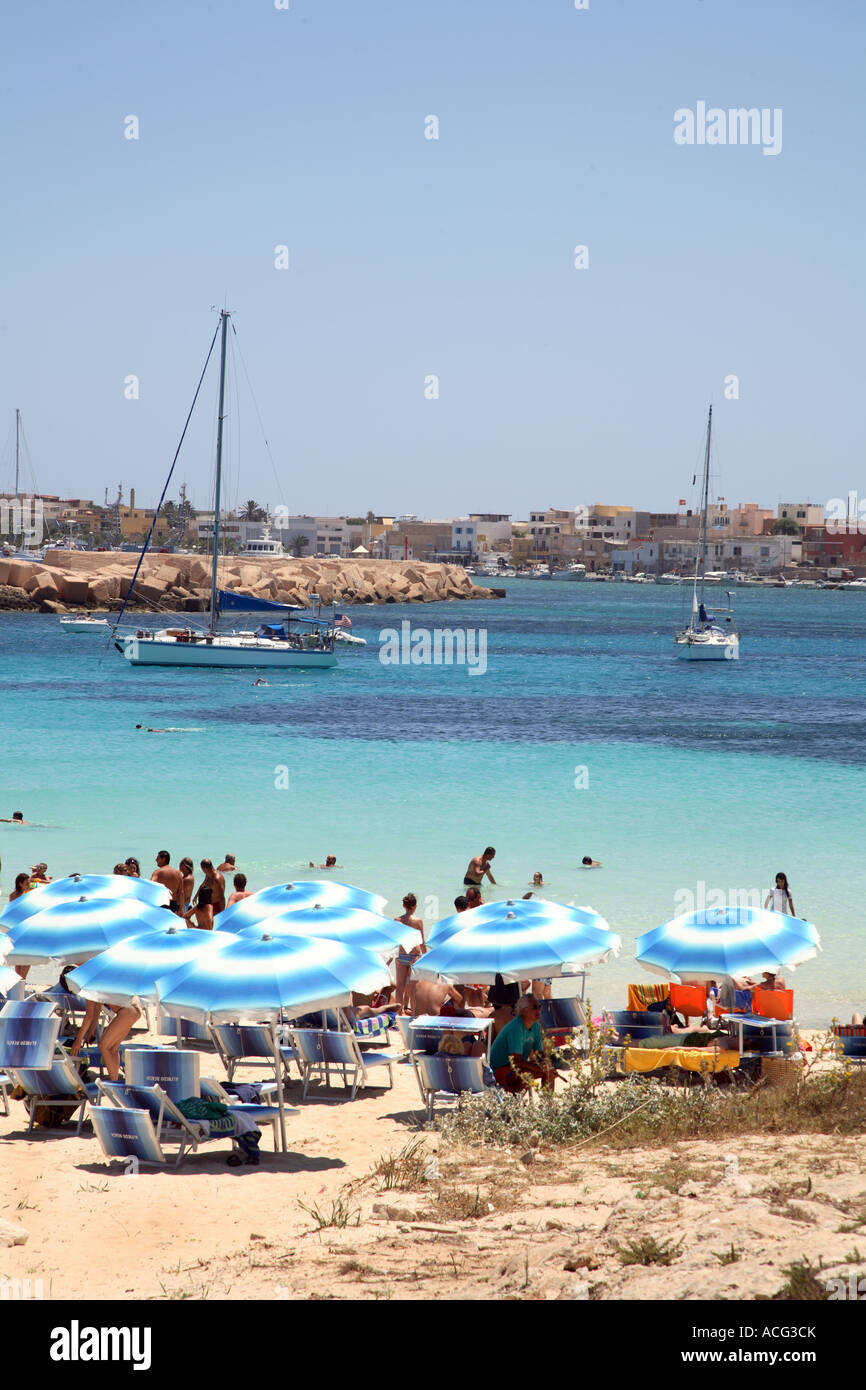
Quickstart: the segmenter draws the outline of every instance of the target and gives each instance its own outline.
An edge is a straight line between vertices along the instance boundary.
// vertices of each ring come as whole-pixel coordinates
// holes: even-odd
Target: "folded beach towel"
[[[627,984],[627,1010],[637,1012],[644,1011],[649,1004],[666,999],[669,994],[670,989],[669,985],[664,983],[654,984],[639,984]]]

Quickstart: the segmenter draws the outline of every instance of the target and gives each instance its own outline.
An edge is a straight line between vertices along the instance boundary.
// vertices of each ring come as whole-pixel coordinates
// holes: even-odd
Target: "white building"
[[[472,513],[468,515],[470,521],[476,524],[476,533],[477,549],[479,553],[488,552],[496,547],[503,548],[510,545],[512,533],[511,514]]]
[[[451,550],[459,554],[475,554],[478,548],[477,543],[478,524],[468,516],[453,519],[451,523]]]

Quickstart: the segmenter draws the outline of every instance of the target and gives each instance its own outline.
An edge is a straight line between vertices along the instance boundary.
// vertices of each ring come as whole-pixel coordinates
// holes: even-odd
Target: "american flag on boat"
[[[351,629],[352,623],[348,617],[342,613],[335,611],[334,618],[334,626],[344,628]]]

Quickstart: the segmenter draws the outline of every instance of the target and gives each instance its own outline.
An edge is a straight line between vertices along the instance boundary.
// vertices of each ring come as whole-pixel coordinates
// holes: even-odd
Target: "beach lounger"
[[[325,1085],[330,1086],[330,1068],[335,1067],[342,1075],[344,1086],[352,1085],[351,1100],[355,1098],[359,1087],[365,1088],[371,1084],[368,1073],[375,1068],[388,1067],[389,1086],[393,1086],[392,1064],[400,1059],[389,1054],[379,1053],[372,1054],[362,1052],[353,1033],[319,1030],[295,1029],[291,1034],[295,1051],[300,1063],[304,1087],[302,1096],[306,1099],[309,1084],[315,1074],[323,1076]],[[348,1078],[351,1071],[352,1075],[351,1084]]]
[[[862,1063],[866,1062],[866,1025],[859,1025],[833,1025],[833,1033],[837,1039],[843,1055],[852,1062]]]
[[[702,1018],[705,1014],[707,1009],[706,987],[689,984],[670,984],[670,1006],[687,1020],[692,1017]]]
[[[483,1059],[479,1057],[462,1057],[442,1053],[431,1055],[413,1053],[412,1060],[428,1121],[432,1120],[435,1101],[439,1099],[453,1099],[462,1094],[480,1094],[491,1088],[485,1080]]]
[[[0,1011],[0,1069],[7,1071],[20,1066],[32,1069],[49,1066],[54,1058],[60,1030],[60,1020],[54,1011],[54,1005],[49,1002],[30,999],[25,1001],[8,1001]]]
[[[241,1101],[238,1096],[226,1090],[216,1078],[202,1077],[200,1093],[202,1098],[216,1101],[248,1115],[255,1120],[275,1126],[279,1123],[279,1107],[263,1103]],[[275,1083],[259,1083],[263,1092],[275,1092],[276,1088]],[[288,1116],[300,1113],[296,1108],[284,1106],[284,1114]]]
[[[200,1092],[199,1072],[200,1054],[190,1049],[160,1048],[135,1046],[122,1048],[124,1063],[125,1081],[129,1086],[144,1087],[160,1086],[167,1096],[176,1101],[199,1096]]]
[[[95,1085],[82,1082],[74,1062],[67,1055],[58,1055],[46,1068],[10,1068],[9,1075],[14,1086],[21,1088],[25,1092],[24,1100],[29,1113],[28,1134],[32,1131],[39,1107],[68,1110],[71,1118],[78,1111],[76,1134],[80,1135],[87,1103],[97,1101],[97,1090]]]
[[[210,1032],[207,1025],[184,1019],[177,1019],[170,1016],[160,1010],[158,1016],[158,1028],[161,1035],[176,1039],[180,1036],[181,1042],[211,1044]]]
[[[663,1036],[664,1031],[663,1014],[646,1011],[627,1011],[614,1011],[605,1015],[606,1020],[613,1026],[621,1043],[628,1037],[635,1042],[646,1038]]]
[[[588,1051],[589,1044],[588,1019],[585,1006],[581,998],[563,999],[552,998],[541,1001],[540,1024],[544,1035],[551,1038],[556,1046],[569,1043],[583,1052]]]
[[[65,1031],[68,1024],[77,1029],[76,1015],[81,1015],[82,1021],[87,1005],[87,1000],[82,996],[61,988],[60,984],[56,984],[50,988],[35,994],[34,998],[51,1003],[58,1009],[61,1022],[61,1029]]]
[[[270,1027],[263,1025],[220,1025],[210,1027],[209,1032],[217,1052],[225,1068],[228,1080],[233,1081],[237,1067],[267,1064],[274,1074],[274,1088],[280,1083],[274,1053]],[[288,1068],[291,1060],[297,1060],[291,1046],[278,1045],[278,1049],[281,1056],[284,1082],[288,1080]]]
[[[753,991],[753,1003],[754,1013],[762,1017],[784,1021],[791,1021],[793,1017],[793,990],[789,989],[779,990],[767,990],[757,987]]]
[[[96,1082],[101,1097],[126,1115],[146,1115],[150,1127],[141,1120],[134,1121],[128,1137],[116,1124],[112,1125],[105,1120],[106,1105],[98,1105],[91,1114],[97,1114],[94,1126],[107,1157],[136,1157],[141,1161],[165,1165],[169,1161],[162,1146],[167,1143],[177,1143],[179,1147],[174,1159],[175,1166],[179,1166],[187,1152],[195,1152],[202,1143],[228,1137],[235,1141],[238,1123],[229,1115],[205,1123],[187,1118],[161,1086],[134,1086],[123,1082]],[[151,1157],[143,1156],[137,1145],[143,1142],[150,1149]],[[250,1115],[255,1127],[260,1128],[259,1117]],[[271,1119],[262,1114],[262,1123],[272,1123]],[[276,1120],[273,1120],[274,1142],[276,1147]],[[121,1152],[124,1142],[129,1146]],[[245,1113],[242,1106],[238,1113]]]

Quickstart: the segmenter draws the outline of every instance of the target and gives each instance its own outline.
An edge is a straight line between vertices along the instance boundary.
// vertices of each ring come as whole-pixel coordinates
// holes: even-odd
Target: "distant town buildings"
[[[286,507],[269,508],[252,502],[221,515],[221,533],[229,549],[241,552],[253,542],[270,540],[291,556],[425,560],[472,565],[542,566],[555,571],[570,564],[584,565],[588,571],[660,574],[692,572],[699,545],[699,516],[681,500],[676,510],[652,512],[626,503],[597,502],[568,509],[545,507],[530,511],[525,519],[489,510],[433,519],[414,515],[362,516],[291,514]],[[707,509],[707,569],[768,575],[800,566],[818,570],[844,566],[866,572],[866,525],[831,524],[823,505],[809,501],[782,502],[773,510],[753,501],[730,507],[720,498]],[[214,512],[194,509],[182,489],[179,503],[168,503],[158,516],[153,508],[136,506],[134,489],[125,504],[119,488],[116,499],[101,506],[91,500],[44,494],[0,494],[0,518],[23,514],[28,505],[42,516],[43,540],[107,547],[142,545],[148,534],[157,546],[206,550],[213,540]],[[38,544],[28,532],[26,545]],[[0,537],[8,547],[11,536]]]

